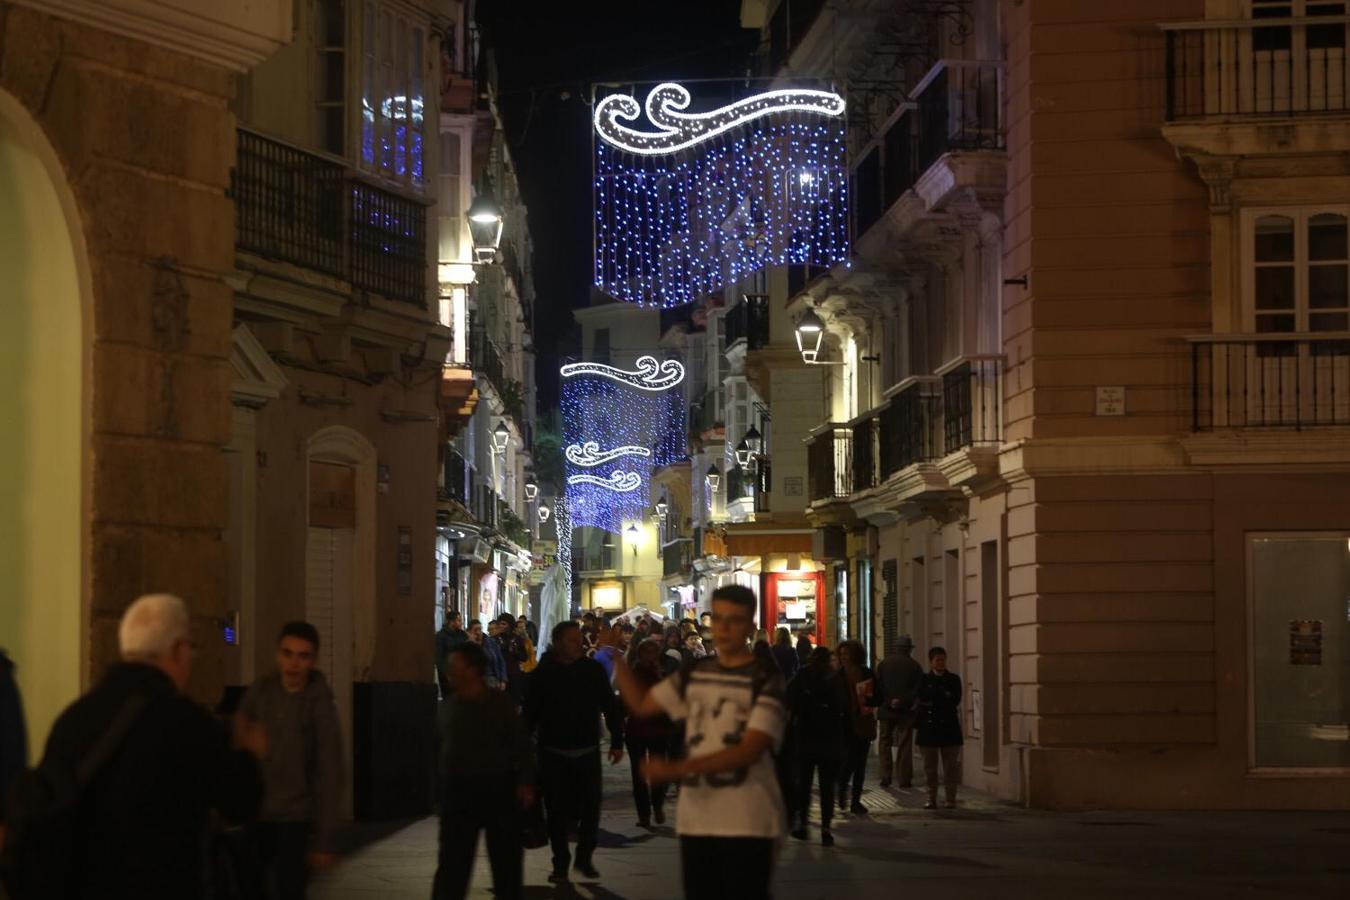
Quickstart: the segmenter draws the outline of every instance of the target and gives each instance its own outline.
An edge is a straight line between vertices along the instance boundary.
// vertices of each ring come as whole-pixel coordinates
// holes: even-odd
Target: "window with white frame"
[[[392,7],[372,0],[366,0],[364,8],[364,42],[361,78],[361,165],[365,170],[419,188],[424,182],[424,136],[425,26],[408,18]]]
[[[439,261],[444,262],[460,262],[461,232],[465,227],[462,196],[464,183],[463,171],[462,136],[458,131],[447,130],[440,133],[440,156],[438,198],[439,222]]]
[[[1347,240],[1347,224],[1350,208],[1346,206],[1309,207],[1248,210],[1244,212],[1244,287],[1247,329],[1258,333],[1335,332],[1350,330],[1350,247]]]

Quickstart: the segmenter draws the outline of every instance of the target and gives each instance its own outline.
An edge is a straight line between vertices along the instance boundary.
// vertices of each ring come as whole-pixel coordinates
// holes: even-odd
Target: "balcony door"
[[[1320,21],[1328,17],[1341,17],[1347,13],[1347,0],[1251,0],[1250,9],[1253,26],[1250,30],[1237,32],[1237,48],[1215,48],[1221,56],[1236,50],[1239,78],[1236,85],[1239,112],[1272,114],[1345,110],[1349,71],[1347,67],[1347,23]],[[1225,41],[1225,35],[1219,35],[1214,40]]]

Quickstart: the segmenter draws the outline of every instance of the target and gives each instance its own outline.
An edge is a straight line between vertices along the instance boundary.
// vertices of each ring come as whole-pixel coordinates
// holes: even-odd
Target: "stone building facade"
[[[190,691],[203,700],[216,701],[224,681],[225,649],[218,637],[228,603],[225,589],[228,474],[221,448],[230,440],[233,206],[229,198],[235,76],[270,55],[291,38],[289,1],[223,7],[210,18],[182,18],[184,3],[131,9],[64,0],[53,3],[0,3],[0,214],[6,249],[0,260],[5,288],[0,320],[4,361],[3,419],[7,433],[0,512],[5,577],[0,596],[0,641],[15,660],[29,715],[31,747],[39,751],[52,720],[116,655],[116,626],[123,608],[144,590],[171,590],[187,599],[200,646]]]

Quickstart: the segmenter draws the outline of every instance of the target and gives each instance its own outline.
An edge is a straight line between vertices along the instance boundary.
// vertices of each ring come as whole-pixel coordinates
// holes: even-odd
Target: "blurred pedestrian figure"
[[[811,638],[811,632],[807,630],[802,630],[799,634],[796,646],[799,659],[799,665],[803,666],[806,665],[814,648]]]
[[[788,685],[787,693],[790,716],[789,736],[797,756],[796,796],[789,804],[789,824],[794,838],[808,839],[807,822],[813,778],[818,776],[821,816],[821,841],[824,846],[832,846],[834,842],[831,830],[838,773],[844,752],[846,730],[852,727],[849,709],[848,687],[842,675],[834,669],[829,648],[815,648],[806,664]]]
[[[844,747],[845,753],[839,775],[839,806],[841,810],[846,807],[854,814],[867,814],[861,801],[866,765],[871,743],[877,736],[877,722],[872,703],[874,675],[865,664],[865,652],[860,642],[847,639],[838,646],[839,671],[848,686],[849,727],[845,731]]]
[[[946,798],[946,807],[953,808],[957,805],[957,792],[961,777],[961,753],[963,741],[959,713],[962,696],[962,683],[958,675],[946,669],[946,649],[935,645],[928,652],[930,671],[922,677],[918,690],[917,743],[922,750],[928,795],[926,810],[937,807],[939,764],[940,759]]]
[[[520,665],[520,671],[526,675],[533,671],[538,662],[537,652],[537,628],[534,633],[536,636],[531,637],[530,625],[523,616],[517,622],[515,634],[524,642],[526,658]],[[528,678],[522,680],[527,686]]]
[[[879,730],[880,787],[885,788],[891,785],[895,767],[898,761],[900,787],[907,788],[913,785],[913,734],[918,687],[923,675],[922,666],[910,656],[915,645],[909,635],[900,635],[893,650],[877,667],[876,699]]]
[[[533,644],[537,647],[538,643],[538,626],[524,615],[520,615],[517,620],[517,625],[522,626],[524,630],[524,636]]]
[[[517,633],[517,621],[510,613],[502,613],[497,620],[496,639],[500,648],[506,675],[504,687],[515,701],[518,707],[524,702],[525,682],[521,667],[528,657],[525,637]]]
[[[571,825],[580,820],[575,869],[588,878],[599,878],[592,861],[598,838],[601,794],[600,721],[602,714],[610,732],[609,760],[616,765],[623,757],[622,711],[602,665],[584,656],[581,630],[574,621],[564,621],[553,629],[551,646],[532,675],[525,707],[527,726],[536,737],[553,859],[550,881],[567,881],[569,860],[568,832]]]
[[[695,632],[686,635],[685,646],[692,658],[697,659],[704,658],[707,654],[701,637]]]
[[[268,747],[262,762],[264,798],[257,830],[269,896],[277,900],[304,900],[310,870],[325,870],[336,861],[332,839],[340,819],[345,793],[343,746],[335,700],[323,675],[315,668],[320,635],[310,622],[294,621],[284,625],[278,637],[275,671],[257,680],[245,694],[235,718],[236,730],[259,725],[267,731]]]
[[[500,641],[496,640],[502,626],[499,620],[493,620],[488,623],[486,635],[482,634],[481,628],[475,640],[484,649],[488,662],[485,676],[488,687],[493,690],[506,690],[508,678],[507,665]],[[476,623],[471,623],[470,632],[473,637],[473,627]]]
[[[803,663],[792,644],[790,632],[786,627],[779,627],[775,634],[775,642],[772,649],[774,657],[785,678],[791,680],[797,673]]]
[[[603,667],[607,679],[612,683],[615,659],[626,654],[629,648],[632,631],[627,631],[623,626],[601,626],[598,630],[598,645],[593,657]]]
[[[534,766],[527,727],[508,694],[490,689],[485,680],[488,659],[484,650],[476,644],[459,645],[451,651],[449,666],[453,692],[449,697],[444,750],[438,763],[444,788],[441,804],[438,863],[433,886],[433,900],[459,900],[467,895],[480,830],[484,833],[492,874],[494,896],[503,900],[518,900],[522,897],[523,859],[521,810],[535,803],[533,788]]]
[[[693,656],[684,645],[679,627],[670,626],[665,629],[663,638],[662,649],[665,660],[665,671],[668,673],[692,660]]]
[[[670,786],[663,782],[649,782],[642,769],[647,760],[667,758],[673,725],[667,716],[644,718],[628,716],[625,726],[626,743],[632,772],[633,794],[640,828],[649,828],[653,819],[657,825],[665,823],[664,803]],[[648,690],[668,674],[663,664],[662,646],[659,638],[649,637],[638,645],[636,661],[632,667],[635,677]]]
[[[14,664],[0,648],[0,849],[4,848],[5,822],[5,803],[10,787],[27,767],[27,734],[22,704],[14,673]]]
[[[785,726],[784,683],[780,671],[756,658],[747,643],[754,633],[755,596],[746,586],[730,585],[716,589],[712,598],[717,656],[686,667],[648,691],[625,664],[616,665],[616,680],[628,708],[639,718],[664,714],[687,723],[686,758],[678,760],[649,760],[644,770],[649,781],[682,781],[677,816],[685,896],[691,900],[762,900],[770,895],[775,847],[784,830],[784,809],[771,755],[782,740]]]
[[[583,613],[580,629],[583,642],[583,650],[586,656],[593,656],[598,646],[600,622],[592,612]]]
[[[450,690],[446,668],[448,652],[454,647],[469,641],[471,636],[462,628],[462,616],[458,610],[452,610],[448,614],[442,627],[436,634],[435,645],[435,656],[438,681],[442,696],[447,696]]]
[[[238,749],[232,750],[223,727],[203,708],[182,694],[194,664],[189,616],[181,598],[156,593],[139,598],[126,609],[117,631],[121,662],[110,667],[98,683],[59,717],[52,729],[39,770],[20,776],[9,809],[10,835],[16,855],[14,875],[23,883],[36,883],[53,892],[32,895],[147,900],[186,900],[203,897],[208,881],[205,865],[209,815],[213,809],[229,822],[245,823],[255,815],[264,790],[256,758],[267,754],[267,737],[261,727],[249,725],[234,735]],[[23,830],[28,816],[40,813],[40,795],[26,789],[59,769],[80,788],[77,828],[61,835],[69,839],[54,847]]]

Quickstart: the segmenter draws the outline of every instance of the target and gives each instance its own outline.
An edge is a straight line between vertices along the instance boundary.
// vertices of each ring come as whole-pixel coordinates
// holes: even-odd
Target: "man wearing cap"
[[[896,760],[893,751],[898,752],[900,788],[912,787],[913,771],[913,745],[917,692],[923,673],[922,666],[910,656],[915,644],[909,635],[901,635],[897,640],[892,651],[878,666],[876,673],[877,714],[879,723],[880,783],[881,788],[890,787]]]

